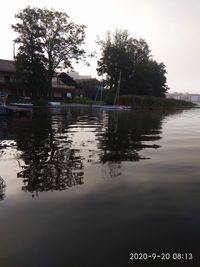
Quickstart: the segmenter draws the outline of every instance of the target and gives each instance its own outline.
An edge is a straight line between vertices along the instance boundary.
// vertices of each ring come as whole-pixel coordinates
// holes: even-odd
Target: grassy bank
[[[143,108],[146,109],[146,108],[153,109],[170,109],[189,108],[197,106],[194,103],[182,100],[170,99],[163,98],[157,97],[144,96],[130,95],[122,95],[124,96],[120,96],[120,98],[119,103],[122,105],[129,105],[139,109]]]
[[[90,105],[94,104],[94,101],[93,100],[86,97],[82,97],[78,98],[74,98],[72,102],[72,103],[83,104]]]
[[[126,105],[131,106],[135,109],[176,109],[191,108],[196,106],[194,103],[182,100],[170,99],[163,98],[157,97],[146,96],[130,95],[122,95],[119,100],[119,104],[122,105]],[[71,103],[89,105],[98,104],[98,103],[88,98],[84,97],[82,98],[76,98],[70,101],[64,102],[66,104],[73,104]],[[49,99],[38,99],[33,101],[34,106],[47,106],[48,104]],[[110,95],[105,100],[105,104],[109,104],[112,105],[114,101],[113,97],[114,96]],[[100,101],[99,104],[101,104]]]

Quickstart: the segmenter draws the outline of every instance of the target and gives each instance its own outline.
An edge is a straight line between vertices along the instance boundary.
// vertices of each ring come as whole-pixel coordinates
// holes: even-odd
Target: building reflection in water
[[[104,165],[106,163],[109,169],[110,178],[122,175],[121,164],[125,161],[137,161],[149,158],[141,155],[141,151],[146,148],[155,149],[159,148],[159,141],[161,137],[162,126],[162,122],[165,117],[174,113],[132,111],[114,111],[108,112],[96,109],[75,109],[66,109],[46,110],[36,109],[33,114],[32,118],[15,118],[7,120],[7,128],[0,132],[1,140],[0,145],[12,136],[13,143],[20,153],[18,160],[21,170],[17,176],[23,179],[23,184],[22,190],[32,192],[32,197],[43,191],[63,190],[76,185],[80,185],[84,183],[84,167],[95,163]]]

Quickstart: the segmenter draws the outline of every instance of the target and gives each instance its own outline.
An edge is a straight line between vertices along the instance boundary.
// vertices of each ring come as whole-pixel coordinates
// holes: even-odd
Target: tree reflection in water
[[[110,178],[122,175],[121,166],[122,162],[137,161],[151,159],[145,156],[144,149],[150,148],[151,149],[157,149],[160,147],[158,142],[161,138],[162,128],[162,123],[163,119],[167,116],[176,114],[182,112],[180,110],[168,112],[156,111],[149,111],[135,110],[131,112],[127,111],[109,112],[105,113],[104,120],[104,130],[97,134],[99,143],[100,155],[100,161],[107,164],[109,171]],[[140,154],[143,149],[143,155]]]
[[[23,152],[21,156],[25,164],[24,165],[19,162],[22,171],[18,172],[18,177],[23,178],[24,185],[21,190],[32,192],[33,197],[35,191],[37,196],[37,193],[43,191],[64,190],[75,185],[79,185],[83,184],[83,176],[84,176],[82,159],[80,155],[80,150],[71,148],[71,140],[67,139],[66,129],[73,120],[73,118],[70,119],[70,114],[64,114],[67,116],[61,116],[57,113],[52,115],[44,113],[43,116],[38,117],[39,114],[36,113],[29,128],[24,136],[18,135],[18,143],[19,147]]]
[[[29,164],[22,167],[22,171],[18,173],[18,177],[23,177],[24,186],[21,188],[25,191],[35,192],[43,191],[64,190],[68,187],[75,186],[73,185],[83,184],[83,166],[80,157],[76,156],[76,151],[74,150],[61,149],[54,152],[50,151],[48,155],[38,153],[38,156],[37,156],[25,161]]]
[[[5,191],[6,185],[2,177],[0,177],[0,200],[3,200],[5,197]]]
[[[144,157],[139,154],[140,151],[146,148],[156,149],[160,146],[154,142],[158,141],[162,137],[160,136],[162,125],[163,113],[159,112],[141,112],[135,111],[131,113],[125,111],[121,112],[118,112],[112,112],[108,113],[105,122],[105,131],[99,135],[99,146],[102,152],[101,155],[101,162],[110,162],[133,161],[137,161],[148,158]]]
[[[20,154],[18,161],[21,169],[17,176],[22,178],[24,183],[22,190],[32,192],[33,196],[39,192],[44,191],[63,190],[76,185],[80,185],[84,183],[84,168],[89,165],[96,163],[101,164],[107,163],[109,170],[109,176],[114,177],[122,175],[121,163],[125,161],[137,161],[149,158],[145,156],[145,148],[156,149],[160,147],[158,142],[161,137],[162,126],[162,122],[165,117],[178,112],[165,113],[157,111],[153,111],[149,112],[145,111],[113,111],[109,112],[101,110],[75,108],[77,109],[68,109],[54,110],[52,113],[47,110],[36,109],[33,114],[33,118],[8,120],[8,130],[2,132],[4,136],[3,140],[9,139],[14,141],[15,147]]]

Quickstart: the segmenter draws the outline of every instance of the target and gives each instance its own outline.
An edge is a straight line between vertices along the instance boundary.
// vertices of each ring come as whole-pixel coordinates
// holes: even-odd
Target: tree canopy
[[[121,72],[121,94],[131,94],[146,95],[159,96],[164,97],[166,92],[168,88],[166,84],[166,75],[165,65],[162,63],[158,63],[154,60],[152,58],[149,47],[144,39],[135,39],[129,36],[128,31],[122,30],[116,30],[115,34],[107,33],[106,40],[101,40],[98,42],[101,46],[102,56],[98,62],[98,68],[97,70],[99,75],[106,74],[106,78],[107,84],[111,89],[116,89],[118,84],[119,76]]]
[[[48,84],[48,88],[51,89],[51,80],[56,69],[63,68],[71,68],[74,60],[77,62],[85,57],[85,51],[80,47],[84,43],[85,35],[85,25],[80,25],[73,22],[69,21],[69,16],[64,12],[59,12],[53,9],[50,10],[45,8],[34,8],[28,7],[18,12],[15,17],[19,22],[11,26],[18,35],[14,42],[19,45],[18,49],[18,53],[16,57],[16,61],[20,61],[20,66],[24,68],[25,73],[32,77],[31,79],[35,81],[36,70],[40,69],[40,73],[43,69],[45,73],[46,79]],[[35,87],[34,81],[30,86]]]

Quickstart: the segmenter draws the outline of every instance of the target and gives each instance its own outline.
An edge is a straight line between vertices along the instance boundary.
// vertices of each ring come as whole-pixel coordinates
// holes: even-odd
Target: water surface
[[[200,175],[200,109],[173,112],[145,111],[106,111],[88,108],[48,109],[36,109],[31,117],[0,117],[0,174],[6,186],[0,188],[0,266],[4,267],[26,266],[35,267],[74,266],[78,267],[103,266],[200,266]],[[131,252],[140,252],[155,253],[170,252],[193,253],[195,261],[184,260],[171,262],[155,260],[129,261]]]

